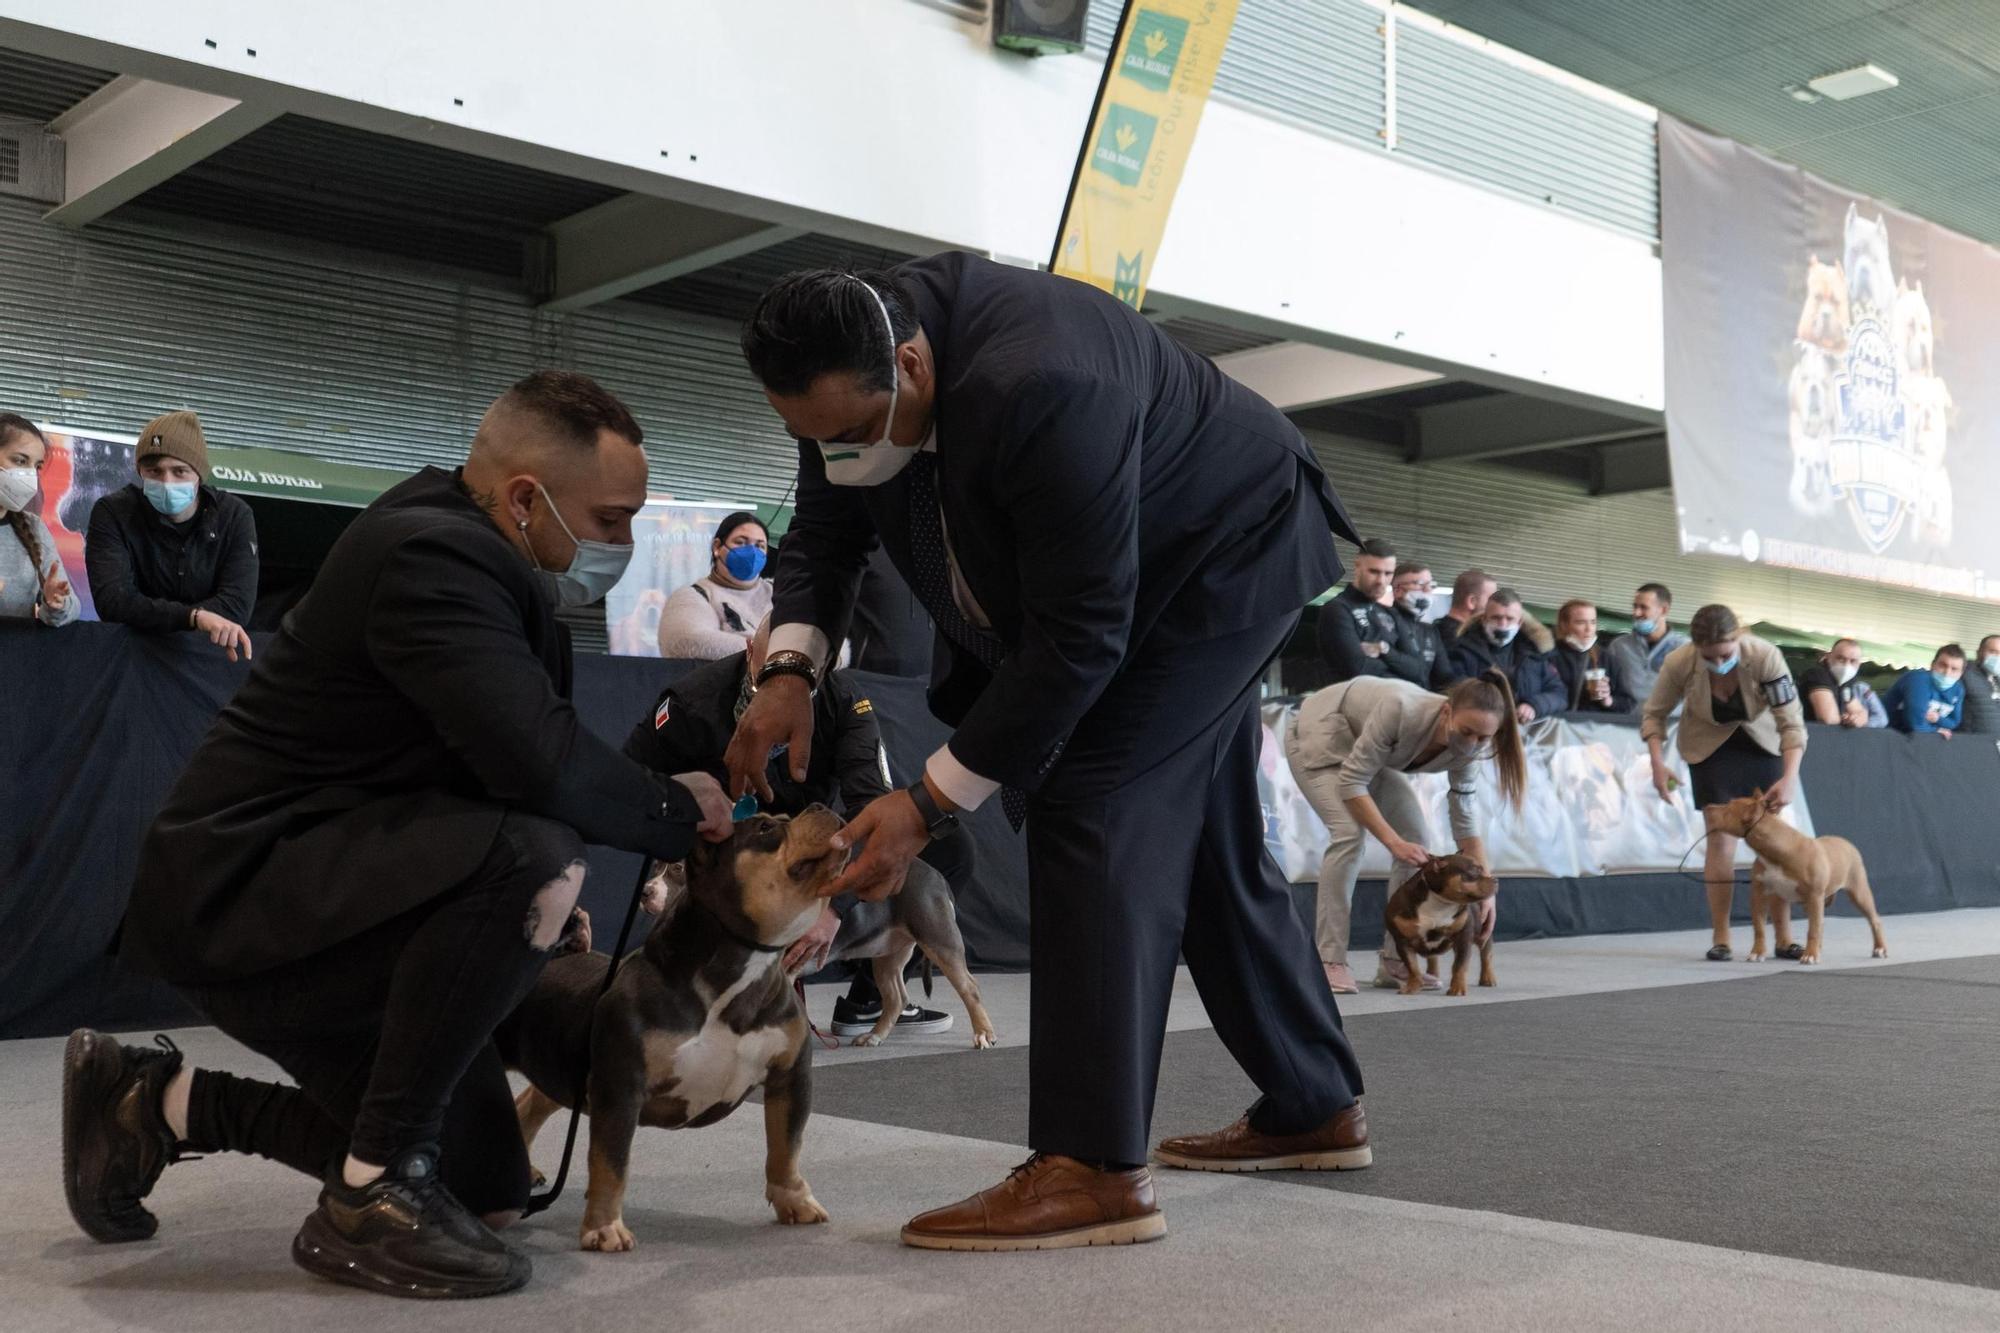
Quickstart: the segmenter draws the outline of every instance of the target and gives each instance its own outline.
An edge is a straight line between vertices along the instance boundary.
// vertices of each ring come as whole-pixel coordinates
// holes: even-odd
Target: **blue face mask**
[[[1958,682],[1934,670],[1931,675],[1939,691],[1948,691]]]
[[[730,576],[740,582],[749,582],[757,578],[765,567],[768,556],[766,550],[754,545],[745,545],[728,549],[724,557],[724,565]]]
[[[1982,668],[1988,675],[2000,676],[2000,655],[1990,655],[1981,659]]]
[[[198,482],[164,482],[149,478],[142,481],[142,489],[147,499],[158,512],[170,517],[185,511],[195,502],[198,492]]]
[[[1487,628],[1486,633],[1495,646],[1505,646],[1512,642],[1518,632],[1518,626],[1497,630],[1490,627]]]
[[[1642,619],[1633,621],[1632,627],[1635,632],[1641,635],[1650,637],[1657,628],[1657,622],[1650,619]]]
[[[1705,659],[1706,666],[1709,671],[1717,675],[1725,675],[1734,670],[1740,662],[1740,653],[1732,653],[1730,657],[1721,662]]]

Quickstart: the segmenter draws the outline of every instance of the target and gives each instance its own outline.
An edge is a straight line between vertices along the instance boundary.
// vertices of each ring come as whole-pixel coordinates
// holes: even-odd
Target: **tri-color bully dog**
[[[1766,959],[1765,917],[1768,910],[1772,917],[1778,957],[1795,957],[1803,964],[1818,963],[1821,954],[1824,913],[1837,892],[1844,888],[1871,925],[1874,957],[1887,957],[1886,940],[1860,853],[1850,841],[1834,836],[1810,838],[1783,821],[1761,792],[1703,810],[1708,829],[1743,838],[1757,855],[1751,874],[1752,962]],[[1791,905],[1802,901],[1806,907],[1809,929],[1803,951],[1795,954],[1790,929]]]
[[[830,845],[842,819],[821,805],[791,818],[758,815],[738,823],[728,841],[697,844],[689,859],[688,890],[619,969],[609,991],[597,999],[611,958],[599,952],[552,959],[527,998],[495,1035],[503,1059],[531,1082],[516,1102],[522,1133],[529,1146],[551,1114],[578,1101],[590,1117],[587,1200],[580,1232],[584,1250],[625,1251],[636,1243],[621,1217],[631,1146],[636,1127],[696,1128],[718,1122],[761,1087],[767,1140],[766,1197],[782,1223],[819,1223],[829,1219],[800,1171],[800,1150],[811,1103],[811,1048],[807,1018],[781,963],[785,950],[815,922],[823,907],[822,889],[845,865],[849,854]]]
[[[1404,995],[1418,994],[1422,986],[1417,967],[1418,955],[1426,958],[1429,975],[1438,975],[1438,958],[1448,947],[1454,954],[1449,996],[1466,996],[1469,958],[1475,946],[1481,958],[1480,987],[1497,985],[1492,963],[1493,920],[1488,919],[1482,930],[1480,904],[1494,897],[1498,881],[1470,857],[1457,854],[1431,859],[1389,896],[1385,909],[1385,927],[1408,974],[1399,991]]]

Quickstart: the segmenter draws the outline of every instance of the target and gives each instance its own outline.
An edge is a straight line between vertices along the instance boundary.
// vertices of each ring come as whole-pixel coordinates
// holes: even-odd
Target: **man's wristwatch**
[[[805,680],[810,691],[816,693],[819,682],[819,672],[811,656],[804,652],[787,649],[770,653],[756,676],[754,684],[760,686],[772,678],[782,675],[795,675]]]
[[[944,811],[932,796],[924,779],[920,778],[906,789],[925,823],[928,836],[934,839],[946,835],[958,827],[959,821],[957,814]]]

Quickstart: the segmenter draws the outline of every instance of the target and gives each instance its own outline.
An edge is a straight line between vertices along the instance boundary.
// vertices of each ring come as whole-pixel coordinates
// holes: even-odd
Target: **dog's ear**
[[[734,835],[729,838],[713,843],[697,836],[687,858],[687,862],[691,878],[693,874],[706,870],[717,861],[732,844]]]

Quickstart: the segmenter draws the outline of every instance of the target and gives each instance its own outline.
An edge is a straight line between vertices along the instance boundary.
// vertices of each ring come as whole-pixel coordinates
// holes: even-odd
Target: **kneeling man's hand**
[[[928,824],[907,792],[897,791],[877,798],[859,812],[832,840],[836,850],[861,845],[861,851],[837,878],[821,890],[824,897],[852,891],[864,901],[878,901],[902,890],[910,864],[929,842]]]

